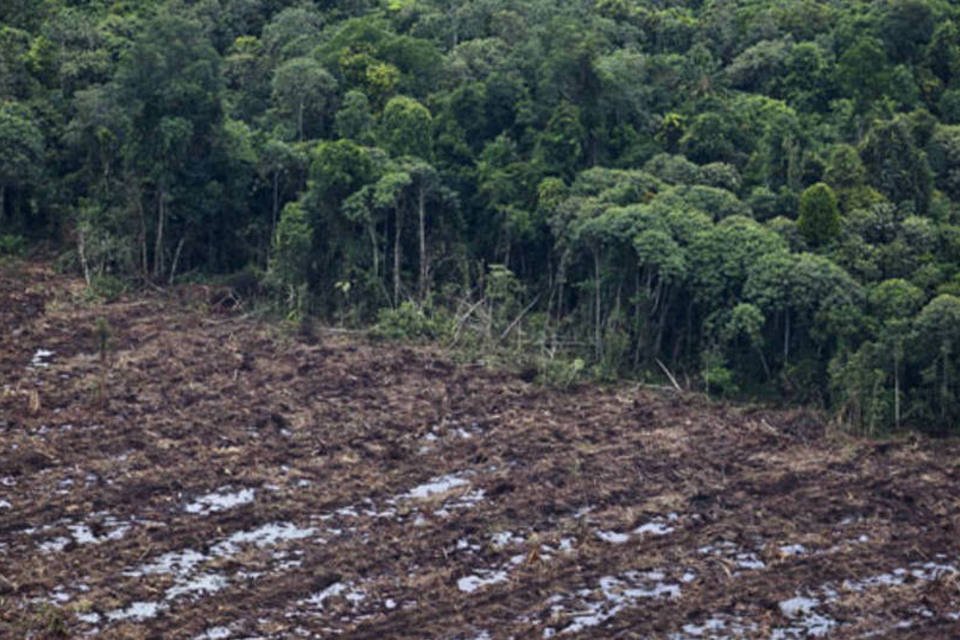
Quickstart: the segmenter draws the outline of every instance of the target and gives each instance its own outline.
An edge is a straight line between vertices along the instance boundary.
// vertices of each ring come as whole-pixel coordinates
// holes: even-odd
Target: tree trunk
[[[161,189],[158,193],[158,215],[157,228],[154,253],[154,278],[159,279],[162,275],[165,269],[163,254],[163,240],[165,220],[165,192]]]
[[[139,226],[138,235],[138,240],[140,256],[140,267],[142,278],[147,279],[149,272],[148,260],[147,239],[146,218],[143,207],[142,195],[138,186],[133,186],[134,193]]]
[[[186,236],[183,236],[180,240],[175,251],[169,276],[168,284],[173,285],[179,261],[184,244]]]
[[[297,128],[298,126],[298,140],[302,143],[304,135],[303,128],[303,122],[304,118],[303,116],[305,107],[303,98],[301,98],[298,107]]]
[[[394,307],[399,306],[400,300],[400,247],[402,215],[401,210],[401,206],[398,205],[395,210],[395,229],[394,240],[393,271],[393,287]]]
[[[600,258],[599,249],[594,249],[594,270],[595,292],[594,310],[595,338],[595,357],[599,360],[602,354],[601,316],[601,302],[600,279]]]
[[[377,240],[375,224],[372,220],[368,225],[368,233],[371,241],[372,255],[372,261],[373,273],[376,280],[380,281],[379,260],[379,248]]]
[[[85,249],[85,236],[83,228],[83,225],[78,225],[77,235],[78,251],[84,275],[84,278],[88,287],[91,285],[91,277]]]
[[[784,338],[783,350],[784,368],[788,365],[789,353],[790,331],[790,317],[789,310],[784,312],[785,321]]]
[[[272,243],[275,237],[278,220],[279,210],[279,170],[275,170],[273,174],[273,185],[272,210],[271,227],[267,250],[267,257],[268,263],[271,252]]]
[[[419,239],[419,281],[418,285],[420,301],[423,302],[427,296],[427,284],[428,272],[425,219],[426,219],[425,202],[425,190],[421,184],[418,195],[418,209],[419,219],[418,223]]]
[[[948,401],[949,393],[948,368],[949,364],[950,346],[949,342],[944,341],[941,350],[943,373],[941,389],[941,419],[945,418]]]
[[[900,426],[901,409],[900,400],[900,384],[899,371],[900,351],[901,345],[897,344],[894,348],[894,381],[895,385],[894,392],[894,402],[895,426],[898,430]]]
[[[666,317],[669,311],[670,305],[669,299],[666,299],[662,304],[657,322],[656,334],[652,352],[655,357],[659,357],[662,349],[663,339]]]

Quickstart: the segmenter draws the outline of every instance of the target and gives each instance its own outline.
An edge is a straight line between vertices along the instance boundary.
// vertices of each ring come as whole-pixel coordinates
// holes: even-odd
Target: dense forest
[[[248,273],[260,295],[296,318],[307,314],[351,326],[375,322],[401,333],[461,338],[467,323],[479,324],[479,339],[560,357],[606,376],[672,376],[716,395],[776,398],[826,406],[853,428],[869,434],[903,426],[945,433],[960,424],[960,7],[944,0],[819,1],[721,0],[702,1],[404,0],[293,3],[286,0],[8,0],[0,8],[0,254],[46,245],[96,290]]]

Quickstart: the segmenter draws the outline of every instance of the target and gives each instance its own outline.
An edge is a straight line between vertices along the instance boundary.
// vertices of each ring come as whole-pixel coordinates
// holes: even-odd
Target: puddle
[[[63,551],[69,543],[70,539],[60,536],[43,542],[38,545],[40,550],[47,553],[51,553]]]
[[[660,536],[668,534],[674,531],[674,528],[662,523],[652,522],[642,525],[633,531],[634,534],[639,535],[649,535]]]
[[[310,537],[316,533],[316,529],[311,527],[301,528],[289,522],[267,523],[253,530],[236,532],[224,540],[211,547],[211,555],[222,557],[237,555],[240,550],[240,545],[252,544],[260,548],[272,546],[284,541],[296,540]]]
[[[671,634],[666,637],[670,640],[689,640],[693,638],[729,639],[747,637],[756,637],[759,630],[756,624],[742,619],[719,614],[713,616],[698,624],[690,623],[683,626],[680,632]]]
[[[861,593],[869,590],[890,588],[912,583],[933,581],[946,576],[954,576],[960,574],[956,565],[946,563],[947,556],[937,556],[936,561],[918,562],[906,568],[898,568],[891,571],[862,578],[844,580],[837,588],[827,583],[806,594],[793,597],[778,603],[782,615],[791,621],[790,625],[772,630],[771,640],[786,640],[795,638],[824,637],[834,633],[842,623],[818,611],[821,606],[842,600],[841,592]],[[921,608],[913,611],[917,618],[900,620],[890,629],[904,629],[914,625],[920,620],[932,617],[934,612]]]
[[[785,545],[778,547],[781,554],[785,556],[799,556],[804,555],[809,552],[803,544],[791,544],[789,545]]]
[[[780,612],[794,623],[790,626],[773,629],[770,640],[785,640],[791,638],[825,637],[838,625],[837,621],[816,611],[821,604],[820,600],[816,598],[803,596],[796,596],[779,603]]]
[[[456,550],[460,551],[464,551],[479,552],[481,549],[481,545],[472,543],[466,538],[462,538],[457,540],[456,546]]]
[[[479,436],[483,435],[484,431],[476,421],[469,424],[459,424],[455,423],[448,425],[437,425],[432,427],[420,440],[422,443],[418,450],[421,455],[426,454],[436,449],[436,445],[446,440],[453,440],[450,444],[455,445],[457,440],[469,440]]]
[[[183,549],[168,552],[136,568],[123,572],[127,576],[141,576],[163,574],[184,576],[192,572],[197,566],[214,558],[227,558],[239,554],[243,545],[253,545],[262,549],[290,540],[300,540],[311,536],[317,531],[312,527],[299,527],[289,522],[272,522],[247,531],[238,531],[210,547],[210,553],[206,555],[192,549]]]
[[[138,601],[131,603],[127,608],[119,609],[107,613],[106,616],[109,621],[123,621],[127,620],[140,621],[156,617],[166,607],[160,603],[151,601],[147,602]]]
[[[859,579],[845,580],[842,584],[843,588],[850,591],[858,592],[877,587],[888,587],[902,585],[909,579],[929,582],[947,575],[957,575],[960,571],[955,565],[935,562],[914,563],[909,569],[899,568],[888,573],[884,573]]]
[[[673,532],[676,528],[669,523],[676,523],[679,519],[679,515],[673,512],[664,517],[657,517],[648,522],[636,527],[632,532],[628,533],[601,530],[596,532],[597,537],[606,542],[613,544],[623,544],[629,541],[632,536],[662,536]],[[581,517],[586,514],[589,510],[582,510],[576,513],[574,517]]]
[[[508,546],[522,544],[525,542],[525,538],[517,535],[509,531],[497,532],[491,536],[491,544],[497,549],[502,549]]]
[[[751,551],[745,551],[732,542],[726,541],[720,541],[710,545],[708,545],[698,548],[697,552],[701,555],[710,555],[719,557],[735,565],[737,568],[747,570],[758,570],[765,569],[766,565],[760,557],[755,553]]]
[[[136,569],[124,572],[123,575],[137,577],[141,576],[163,574],[184,575],[189,573],[198,565],[208,560],[208,557],[192,549],[186,549],[166,553],[158,557],[151,562],[141,565]]]
[[[466,593],[473,593],[479,589],[494,584],[504,582],[508,579],[508,575],[506,571],[498,570],[500,571],[481,571],[476,574],[463,577],[457,580],[457,584],[459,591]]]
[[[55,353],[54,351],[41,348],[36,350],[30,362],[30,366],[36,368],[47,368],[51,365],[49,361]]]
[[[42,533],[64,528],[69,532],[69,536],[60,535],[42,542],[38,544],[38,548],[45,553],[51,553],[63,551],[72,541],[78,545],[95,544],[122,539],[132,529],[132,523],[101,512],[92,514],[90,524],[65,520],[36,529],[31,528],[23,531],[28,536],[38,532]]]
[[[469,485],[469,481],[457,474],[451,474],[444,476],[436,477],[423,484],[417,486],[401,496],[401,499],[406,499],[421,500],[446,493],[456,488]]]
[[[613,544],[623,544],[630,540],[630,535],[613,531],[597,531],[595,536],[606,542]]]
[[[634,529],[633,535],[646,535],[659,536],[666,535],[673,532],[676,529],[668,523],[676,523],[679,519],[679,515],[674,512],[670,512],[665,518],[659,517]]]
[[[164,592],[163,601],[171,601],[187,596],[195,599],[221,591],[229,585],[231,578],[219,573],[207,572],[197,573],[197,569],[210,560],[235,556],[241,552],[243,546],[268,547],[284,541],[303,539],[315,534],[315,528],[302,528],[288,522],[267,523],[254,529],[236,532],[212,546],[209,553],[205,554],[190,548],[167,552],[134,568],[122,572],[125,577],[142,577],[156,575],[174,575],[174,583]],[[135,602],[125,609],[119,609],[106,615],[108,620],[143,619],[154,616],[167,605],[157,602]],[[273,554],[273,560],[285,560],[271,569],[282,570],[301,565],[301,560],[286,560],[288,554]],[[242,578],[253,578],[255,574],[239,571],[236,576]]]
[[[543,637],[549,638],[559,634],[579,633],[600,625],[613,618],[626,608],[637,605],[640,601],[663,599],[671,600],[679,598],[681,594],[680,584],[667,580],[666,574],[661,571],[628,571],[616,576],[606,576],[599,579],[598,589],[582,589],[573,597],[558,594],[547,600],[553,615],[564,615],[571,620],[566,626],[560,629],[549,627],[544,630]]]
[[[508,579],[509,571],[513,568],[522,564],[526,559],[526,555],[522,554],[518,554],[513,556],[504,564],[500,568],[494,569],[483,569],[475,571],[472,575],[465,576],[458,579],[457,584],[459,590],[464,593],[473,593],[478,590],[491,585],[504,582]]]
[[[436,513],[440,514],[440,512],[450,508],[457,509],[469,509],[483,502],[486,498],[485,492],[482,488],[466,493],[445,503],[444,508]]]
[[[77,613],[76,618],[81,622],[90,625],[96,625],[100,623],[101,619],[101,614],[94,612],[90,612],[86,613]]]
[[[181,581],[176,584],[166,591],[164,598],[167,600],[172,600],[188,594],[195,595],[205,595],[215,593],[225,588],[229,583],[226,577],[218,574],[203,574],[189,580]]]
[[[195,636],[193,640],[223,640],[232,637],[232,632],[228,627],[218,626],[207,629],[199,635]]]
[[[299,601],[298,604],[308,604],[323,607],[324,602],[331,598],[340,597],[351,603],[351,605],[355,607],[361,602],[365,600],[367,596],[363,590],[352,585],[352,583],[337,582],[330,585],[321,591],[314,594],[304,600]]]
[[[789,618],[795,618],[812,612],[816,607],[820,605],[820,601],[814,598],[810,598],[801,596],[798,596],[779,603],[779,607],[782,614]]]
[[[242,489],[238,491],[232,491],[230,487],[224,487],[214,492],[199,497],[185,507],[185,511],[192,514],[206,515],[223,511],[246,504],[253,503],[255,496],[255,490],[250,488]]]

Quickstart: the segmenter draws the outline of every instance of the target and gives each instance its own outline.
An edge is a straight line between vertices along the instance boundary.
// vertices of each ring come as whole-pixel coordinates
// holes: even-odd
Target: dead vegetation
[[[956,637],[960,631],[958,554],[960,445],[911,437],[881,443],[831,438],[813,414],[713,406],[700,399],[627,387],[554,391],[533,386],[516,375],[455,363],[439,351],[370,344],[327,335],[319,341],[191,303],[183,291],[98,305],[84,301],[82,285],[35,265],[19,265],[0,276],[0,637],[211,638],[269,637],[446,638],[647,637],[651,638]],[[104,326],[109,326],[109,349],[103,348]]]

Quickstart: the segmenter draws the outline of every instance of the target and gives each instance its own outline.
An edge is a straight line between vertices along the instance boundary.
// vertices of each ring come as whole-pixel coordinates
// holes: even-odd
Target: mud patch
[[[0,319],[0,514],[0,638],[42,637],[50,621],[62,619],[65,636],[214,638],[367,637],[393,638],[632,637],[670,638],[953,637],[960,619],[956,542],[960,537],[960,444],[950,440],[883,443],[823,437],[823,426],[804,412],[751,411],[627,386],[556,391],[534,387],[512,373],[456,362],[442,352],[324,335],[321,344],[305,344],[276,324],[199,313],[160,292],[103,306],[76,303],[82,283],[30,266],[24,276],[0,272]],[[105,378],[90,334],[101,316],[115,329]]]

